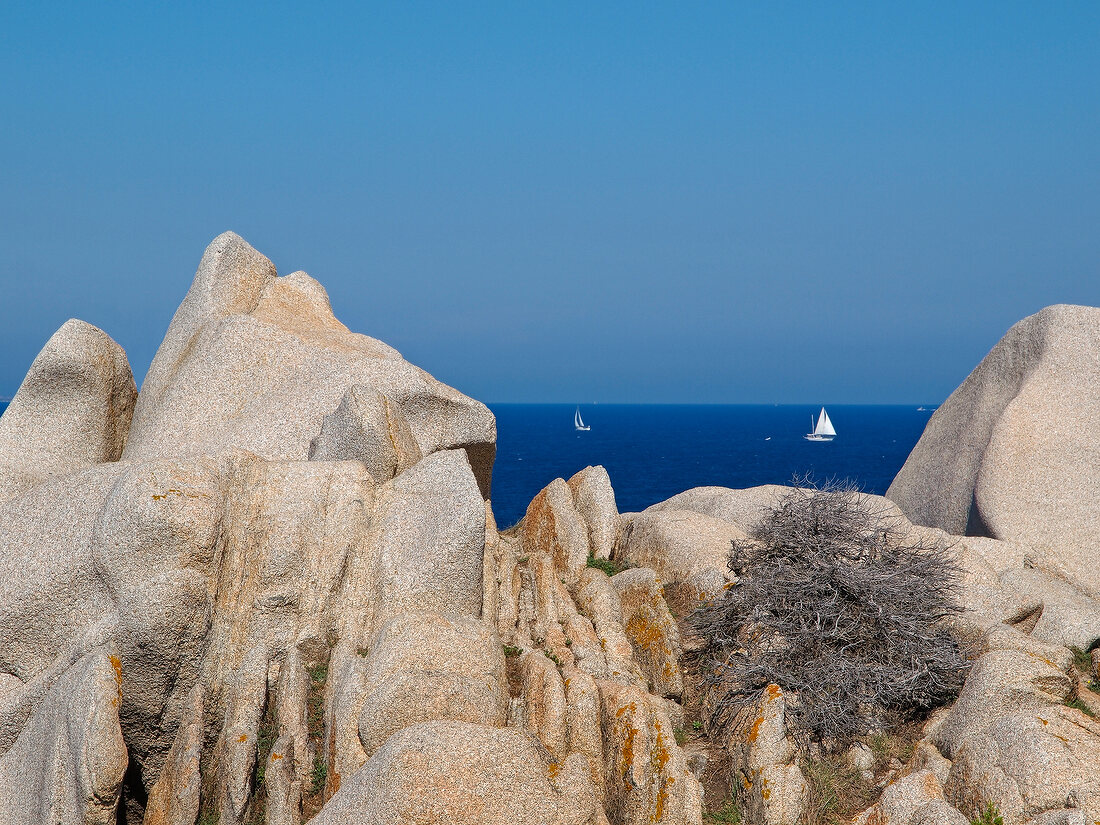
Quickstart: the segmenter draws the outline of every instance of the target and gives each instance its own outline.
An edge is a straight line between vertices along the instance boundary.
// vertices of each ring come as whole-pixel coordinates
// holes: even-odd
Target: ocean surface
[[[581,405],[582,417],[592,430],[578,433],[573,426],[574,405],[490,404],[498,425],[498,448],[492,483],[493,510],[502,529],[520,520],[532,498],[555,477],[567,478],[587,465],[601,464],[607,467],[621,512],[635,512],[692,487],[713,485],[740,488],[769,483],[784,484],[809,472],[817,480],[850,479],[868,493],[884,494],[921,434],[935,407],[830,405],[827,410],[839,435],[831,442],[810,442],[803,439],[820,407],[797,405]],[[8,405],[0,400],[0,415]]]
[[[555,477],[567,478],[587,465],[602,464],[608,470],[620,511],[635,512],[692,487],[713,485],[740,488],[770,483],[785,484],[809,472],[816,480],[849,479],[869,493],[884,494],[916,443],[935,407],[831,405],[827,409],[838,435],[832,442],[808,442],[804,438],[820,408],[802,405],[581,405],[581,412],[589,432],[577,432],[572,424],[576,406],[489,404],[497,418],[498,448],[492,483],[493,509],[501,529],[520,520],[532,498]]]

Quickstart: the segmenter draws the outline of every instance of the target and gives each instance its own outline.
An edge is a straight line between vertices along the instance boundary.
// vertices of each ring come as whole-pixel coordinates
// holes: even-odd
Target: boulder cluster
[[[622,825],[701,823],[706,755],[683,736],[688,693],[682,630],[668,603],[699,604],[737,585],[726,565],[731,541],[742,541],[784,488],[692,489],[637,514],[620,514],[606,470],[591,466],[540,491],[517,526],[498,531],[490,504],[496,421],[485,406],[438,382],[377,340],[351,332],[334,317],[324,288],[302,271],[279,277],[269,259],[228,232],[212,242],[138,392],[124,351],[102,331],[77,320],[67,322],[41,350],[0,425],[0,823],[146,823],[150,825],[458,823]],[[951,544],[965,573],[954,631],[973,653],[973,667],[958,700],[929,718],[909,761],[894,768],[860,825],[963,825],[982,806],[993,803],[1008,825],[1088,825],[1100,819],[1100,702],[1078,664],[1100,635],[1100,566],[1093,561],[1100,530],[1100,460],[1091,437],[1099,419],[1100,310],[1056,306],[1018,324],[937,413],[882,505],[922,539]],[[810,792],[775,689],[762,701],[757,720],[713,746],[729,759],[729,788],[750,822],[792,825],[805,817]]]

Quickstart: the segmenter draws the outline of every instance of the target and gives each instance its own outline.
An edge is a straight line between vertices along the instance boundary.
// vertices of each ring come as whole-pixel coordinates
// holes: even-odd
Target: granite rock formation
[[[1064,575],[1092,596],[1100,596],[1100,568],[1092,556],[1100,538],[1100,449],[1094,435],[1100,425],[1100,309],[1056,304],[1015,324],[933,415],[919,441],[887,493],[914,523],[940,528],[952,534],[984,536],[1046,548]]]
[[[586,566],[590,555],[609,556],[620,535],[619,517],[606,471],[591,467],[542,495],[520,537],[497,533],[489,500],[495,421],[485,406],[436,381],[379,341],[350,332],[334,318],[323,288],[303,272],[279,278],[271,262],[229,232],[211,243],[137,396],[124,353],[103,332],[71,320],[46,344],[0,426],[0,821],[153,824],[348,822],[698,823],[701,792],[674,737],[679,643],[654,574],[636,570],[620,581]]]

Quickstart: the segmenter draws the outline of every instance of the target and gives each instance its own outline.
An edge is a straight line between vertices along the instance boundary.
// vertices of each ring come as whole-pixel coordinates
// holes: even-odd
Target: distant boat
[[[836,432],[830,419],[824,407],[822,407],[815,427],[812,415],[811,420],[812,432],[805,435],[804,438],[811,441],[831,441],[836,436]]]
[[[577,406],[574,419],[574,426],[577,431],[590,431],[591,427],[583,422],[579,408]]]

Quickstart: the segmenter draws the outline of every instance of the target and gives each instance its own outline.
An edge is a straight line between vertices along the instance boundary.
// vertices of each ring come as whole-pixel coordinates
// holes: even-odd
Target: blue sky
[[[267,4],[2,4],[0,29],[0,396],[13,394],[39,347],[69,316],[100,325],[126,348],[139,383],[208,241],[227,228],[241,233],[285,273],[304,268],[327,286],[337,315],[353,329],[383,339],[441,379],[486,401],[909,403],[943,400],[1013,322],[1053,302],[1100,304],[1100,5],[1093,3],[511,3]]]

